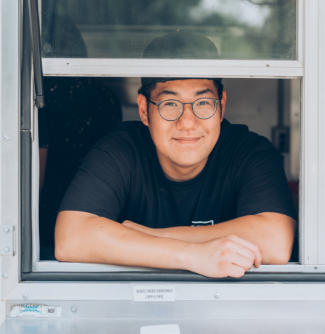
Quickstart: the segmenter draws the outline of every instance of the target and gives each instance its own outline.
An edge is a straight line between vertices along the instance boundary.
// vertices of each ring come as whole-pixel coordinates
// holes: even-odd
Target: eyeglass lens
[[[164,119],[169,120],[174,120],[180,117],[183,111],[183,106],[181,102],[176,100],[167,100],[169,101],[164,101],[160,104],[159,109],[161,115]],[[214,113],[216,108],[216,103],[214,99],[200,99],[196,101],[193,105],[193,110],[196,116],[200,118],[207,118],[211,117]]]

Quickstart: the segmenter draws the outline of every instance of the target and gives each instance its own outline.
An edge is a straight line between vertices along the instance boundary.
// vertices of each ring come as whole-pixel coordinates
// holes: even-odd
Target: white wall
[[[225,116],[231,123],[242,124],[246,124],[250,130],[264,136],[272,142],[272,128],[277,125],[277,79],[224,79],[223,82],[228,97]],[[284,156],[284,167],[289,180],[299,180],[299,161],[300,113],[300,80],[285,80],[284,89],[284,126],[290,126],[290,152],[281,154]]]
[[[224,87],[227,93],[227,101],[225,117],[227,119],[232,123],[240,124],[244,124],[248,126],[250,130],[266,137],[271,141],[271,128],[277,124],[277,80],[273,79],[224,79],[223,81]]]

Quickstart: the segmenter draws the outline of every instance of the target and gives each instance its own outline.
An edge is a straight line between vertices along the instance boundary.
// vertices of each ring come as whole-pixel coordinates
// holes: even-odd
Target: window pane
[[[102,58],[142,58],[145,47],[155,38],[178,30],[198,33],[206,36],[214,42],[222,59],[273,59],[292,60],[296,59],[296,0],[157,0],[153,1],[145,0],[62,0],[52,1],[42,0],[42,47],[43,57]]]

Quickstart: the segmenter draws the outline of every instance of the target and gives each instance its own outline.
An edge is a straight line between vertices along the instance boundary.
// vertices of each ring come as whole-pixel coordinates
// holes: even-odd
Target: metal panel
[[[16,244],[15,239],[15,226],[13,225],[6,225],[2,224],[0,230],[0,255],[5,256],[14,256],[15,254],[15,248]]]
[[[324,208],[325,198],[325,134],[324,130],[325,128],[325,99],[324,95],[325,89],[325,2],[320,0],[318,12],[319,32],[319,71],[318,83],[319,87],[318,91],[319,125],[319,153],[319,177],[318,200],[318,264],[325,264],[325,212]]]
[[[41,261],[39,262],[34,262],[32,266],[33,272],[80,272],[78,273],[87,272],[138,272],[142,271],[145,272],[154,272],[159,269],[132,267],[113,265],[102,264],[80,263],[72,263],[52,261]],[[275,273],[279,272],[296,273],[302,272],[309,273],[325,273],[325,266],[306,265],[302,265],[290,263],[286,265],[263,265],[258,268],[252,268],[247,272],[254,273]]]
[[[3,271],[3,267],[1,265],[0,268],[0,284],[1,288],[0,293],[0,326],[5,320],[5,302],[2,301],[2,285],[3,287],[2,281],[8,274]],[[2,187],[2,176],[1,178],[2,172],[2,145],[0,144],[0,218],[2,215],[2,195],[1,191]],[[2,58],[0,58],[1,59],[0,70],[0,104],[2,100],[2,86],[3,82],[2,77],[2,69],[3,65],[2,62]],[[0,55],[2,55],[2,33],[3,29],[2,24],[0,24]],[[2,128],[0,125],[0,143],[3,143],[2,142],[3,135],[2,132]],[[2,7],[0,4],[0,16],[2,19]],[[0,114],[0,118],[1,120],[1,116]]]
[[[22,1],[3,0],[0,4],[1,8],[1,45],[2,53],[1,66],[2,70],[1,77],[1,113],[0,117],[1,137],[0,145],[1,155],[1,176],[0,199],[0,212],[1,224],[7,224],[15,227],[17,233],[16,250],[19,255],[20,230],[19,223],[20,219],[19,174],[19,152],[20,98],[20,49],[21,9]],[[12,289],[18,282],[19,274],[18,255],[3,257],[1,263],[2,278],[1,285],[1,297]]]
[[[301,145],[301,199],[300,203],[301,213],[300,225],[301,249],[301,260],[302,264],[318,264],[318,227],[321,222],[318,214],[319,210],[323,208],[324,204],[319,202],[318,194],[320,189],[319,180],[320,171],[319,166],[319,127],[320,123],[319,94],[324,94],[319,89],[319,22],[320,16],[319,11],[322,0],[304,2],[304,33],[305,37],[304,52],[304,61],[305,71],[302,83]]]
[[[179,282],[173,282],[176,292],[176,301],[216,301],[215,294],[218,293],[218,300],[251,301],[261,301],[265,300],[284,301],[312,301],[325,301],[325,286],[324,282],[319,284],[299,284],[295,283],[289,284],[259,283],[261,284],[252,283],[236,284],[229,282],[211,282],[201,283]],[[127,282],[121,283],[113,282],[109,283],[105,282],[82,282],[78,283],[68,282],[54,283],[56,282],[46,282],[37,284],[25,283],[20,283],[4,297],[4,300],[28,300],[28,303],[33,300],[82,301],[90,300],[97,301],[133,301],[133,286],[142,284],[154,286],[162,283],[150,282]],[[164,284],[169,284],[168,279]]]
[[[324,330],[325,322],[323,319],[303,320],[296,317],[289,320],[282,317],[278,320],[267,316],[267,320],[236,319],[232,318],[220,308],[223,318],[218,317],[214,319],[188,319],[184,318],[178,319],[173,318],[169,319],[152,319],[148,318],[136,319],[55,319],[8,319],[0,329],[0,334],[52,333],[50,334],[72,333],[76,334],[87,333],[96,333],[115,334],[119,333],[128,334],[140,334],[140,328],[143,326],[148,326],[168,324],[178,324],[180,328],[180,334],[195,334],[199,333],[210,334],[238,334],[236,333],[265,334],[282,334],[293,333],[297,334],[314,333],[322,333]],[[263,308],[264,305],[256,305],[256,308],[251,308],[247,309],[246,305],[239,305],[252,314],[259,312],[258,307]],[[317,304],[312,309],[317,309]],[[303,309],[302,305],[299,309]],[[226,308],[228,312],[230,308]]]
[[[169,60],[163,59],[99,59],[54,58],[43,58],[43,67],[44,75],[51,76],[92,76],[139,77],[144,76],[153,77],[157,76],[194,77],[216,77],[221,76],[225,78],[248,78],[252,77],[261,78],[295,78],[303,76],[303,66],[301,62],[297,61],[267,61],[227,60],[177,60],[173,59]]]

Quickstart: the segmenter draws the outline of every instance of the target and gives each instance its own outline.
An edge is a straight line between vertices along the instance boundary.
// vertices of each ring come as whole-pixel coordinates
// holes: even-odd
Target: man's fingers
[[[243,268],[246,271],[250,269],[253,265],[253,259],[250,259],[244,256],[237,254],[232,254],[230,258],[229,257],[229,262],[234,265],[236,265]]]
[[[231,265],[229,268],[228,272],[228,276],[236,278],[242,277],[245,273],[245,269],[239,266],[235,265]]]
[[[234,243],[234,249],[233,247],[234,252],[235,252],[240,255],[245,257],[251,261],[253,263],[255,261],[255,257],[256,257],[254,252],[246,247],[245,247],[240,244]]]
[[[257,267],[259,267],[262,259],[260,251],[257,245],[250,242],[244,239],[240,238],[236,236],[229,236],[229,239],[238,244],[243,246],[253,252],[255,256],[254,265]]]

